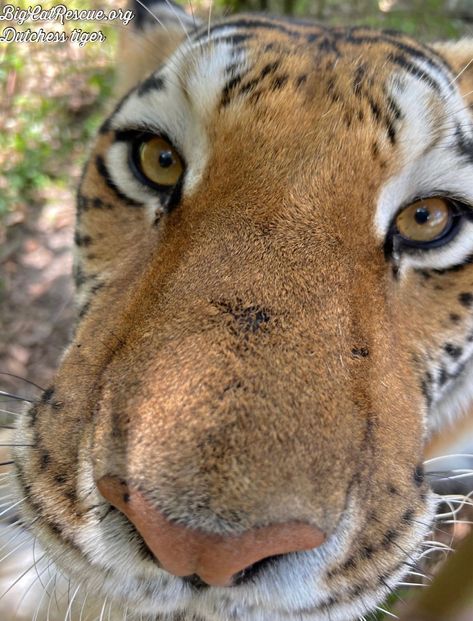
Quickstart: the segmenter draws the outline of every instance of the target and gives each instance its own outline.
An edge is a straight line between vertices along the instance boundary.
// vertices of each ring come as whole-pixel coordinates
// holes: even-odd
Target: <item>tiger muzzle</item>
[[[98,488],[103,496],[132,522],[163,569],[176,576],[182,577],[196,575],[209,586],[224,587],[232,586],[235,576],[248,569],[256,563],[266,558],[316,548],[324,542],[325,537],[323,532],[313,525],[296,521],[254,528],[239,535],[228,536],[195,530],[169,520],[138,490],[129,488],[116,477],[104,476],[98,482]]]

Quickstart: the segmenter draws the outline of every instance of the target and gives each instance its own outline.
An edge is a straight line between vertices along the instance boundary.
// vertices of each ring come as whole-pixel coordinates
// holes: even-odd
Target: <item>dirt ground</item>
[[[71,188],[63,190],[59,195],[51,196],[41,209],[34,207],[25,213],[22,221],[8,229],[6,242],[0,252],[0,271],[2,278],[0,325],[0,389],[31,398],[37,397],[39,390],[25,380],[33,382],[44,388],[49,384],[61,353],[68,341],[75,314],[71,281],[72,257],[71,251],[74,214],[73,207],[74,201]],[[5,373],[19,376],[13,378]]]

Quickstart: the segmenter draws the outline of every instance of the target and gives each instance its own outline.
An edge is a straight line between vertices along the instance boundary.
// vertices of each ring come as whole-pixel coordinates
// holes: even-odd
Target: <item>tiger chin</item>
[[[435,514],[435,498],[423,474],[423,453],[430,436],[469,408],[473,393],[473,127],[469,96],[473,88],[473,42],[427,46],[398,33],[360,28],[329,28],[306,21],[242,14],[201,26],[177,6],[156,2],[138,10],[134,25],[120,44],[119,88],[124,95],[101,127],[78,189],[74,272],[79,313],[74,336],[53,382],[17,430],[16,475],[23,517],[52,559],[86,591],[113,602],[125,617],[175,621],[351,621],[376,608],[412,569]]]

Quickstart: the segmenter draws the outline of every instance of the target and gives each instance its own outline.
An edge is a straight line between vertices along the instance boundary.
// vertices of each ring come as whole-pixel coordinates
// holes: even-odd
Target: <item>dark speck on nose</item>
[[[235,321],[240,331],[247,333],[256,333],[266,324],[270,321],[271,315],[269,311],[257,305],[246,305],[239,299],[234,302],[224,301],[212,302],[223,313],[231,316]]]

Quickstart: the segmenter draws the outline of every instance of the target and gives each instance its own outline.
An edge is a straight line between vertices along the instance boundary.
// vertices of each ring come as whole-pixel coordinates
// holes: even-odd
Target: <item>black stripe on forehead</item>
[[[371,35],[368,30],[366,35],[360,36],[353,36],[353,32],[351,28],[350,30],[343,33],[336,33],[335,38],[344,38],[347,43],[359,46],[375,43],[383,43],[391,45],[400,51],[414,59],[423,61],[432,69],[439,72],[449,83],[452,75],[449,65],[435,52],[429,48],[421,49],[402,40],[403,34],[396,38],[393,34],[382,32],[378,34],[375,30]],[[454,91],[454,86],[449,84],[450,91]],[[403,58],[399,55],[395,56],[391,55],[394,58]]]
[[[226,43],[235,45],[239,45],[241,43],[254,39],[254,34],[246,33],[234,33],[236,34],[224,35],[212,39],[212,44],[217,43]]]
[[[209,29],[205,29],[195,36],[194,40],[198,41],[220,31],[224,31],[225,29],[238,28],[246,30],[256,30],[263,29],[274,30],[282,32],[292,38],[300,38],[301,33],[296,30],[292,30],[282,23],[278,21],[243,18],[243,19],[230,20],[225,22],[216,24]],[[324,30],[313,23],[312,27],[314,31],[321,32]],[[286,23],[290,26],[290,22]]]
[[[140,97],[147,94],[152,91],[160,91],[165,89],[165,82],[163,78],[155,75],[151,75],[146,79],[142,82],[138,88],[137,93]]]
[[[392,33],[387,35],[389,41],[393,43],[397,42],[399,49],[407,52],[412,56],[421,58],[431,65],[435,67],[444,74],[449,81],[453,75],[453,71],[446,59],[436,52],[433,48],[426,46],[419,42],[415,41],[416,47],[410,45],[404,41],[399,41]]]
[[[337,37],[344,37],[352,43],[360,44],[374,42],[387,42],[397,46],[400,50],[408,53],[413,56],[417,56],[421,57],[425,60],[435,62],[444,70],[451,73],[452,69],[446,59],[434,49],[416,40],[410,38],[409,36],[402,32],[388,29],[379,30],[364,26],[353,26],[348,28],[338,27],[333,28]]]
[[[458,153],[461,157],[465,158],[468,163],[473,164],[473,137],[471,134],[469,137],[459,123],[457,126],[455,132],[455,136],[456,144],[455,142],[456,149]]]
[[[401,66],[407,71],[416,77],[426,82],[439,93],[441,89],[440,82],[410,61],[420,60],[430,69],[436,72],[445,78],[446,85],[452,92],[456,89],[451,83],[452,71],[446,60],[432,49],[414,41],[409,41],[403,34],[392,31],[383,31],[371,30],[365,27],[339,28],[328,28],[308,22],[298,23],[291,19],[278,20],[245,17],[216,24],[210,28],[202,31],[193,38],[197,41],[212,34],[225,34],[225,30],[235,28],[241,31],[233,35],[228,35],[228,43],[236,43],[235,37],[251,37],[250,33],[243,31],[253,31],[263,29],[279,31],[294,39],[304,38],[310,43],[316,40],[323,34],[329,35],[332,45],[322,51],[333,52],[337,43],[344,43],[356,46],[370,45],[379,43],[394,47],[393,53],[389,55],[389,60]],[[298,30],[292,29],[292,25]],[[302,26],[304,33],[300,30]]]
[[[139,98],[153,91],[162,91],[166,89],[166,83],[164,77],[152,74],[140,83],[139,83],[128,91],[124,97],[120,100],[113,111],[99,129],[99,134],[104,134],[110,132],[112,129],[114,119],[119,113],[130,98],[131,95],[135,93],[135,91]]]
[[[430,75],[408,60],[405,56],[398,54],[394,55],[390,53],[387,58],[388,61],[400,67],[414,77],[424,82],[439,94],[441,94],[442,89],[439,83]]]

